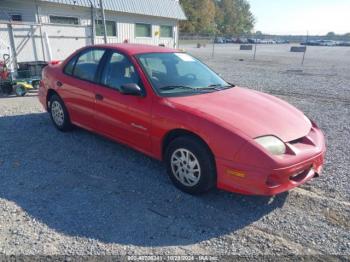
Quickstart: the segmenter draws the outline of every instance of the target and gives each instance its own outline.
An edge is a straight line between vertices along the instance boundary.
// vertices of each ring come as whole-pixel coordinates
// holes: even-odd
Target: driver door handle
[[[96,100],[102,101],[104,98],[101,94],[96,94],[95,97]]]

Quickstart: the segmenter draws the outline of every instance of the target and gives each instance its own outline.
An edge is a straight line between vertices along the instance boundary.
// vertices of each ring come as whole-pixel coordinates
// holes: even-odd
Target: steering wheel
[[[196,75],[192,73],[189,73],[183,76],[183,77],[190,80],[196,80],[197,79]]]

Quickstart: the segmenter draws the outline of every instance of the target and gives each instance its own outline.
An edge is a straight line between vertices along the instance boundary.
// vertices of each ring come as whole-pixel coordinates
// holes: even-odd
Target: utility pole
[[[95,27],[94,10],[94,6],[91,0],[89,0],[90,4],[91,12],[91,44],[94,45],[95,43]]]
[[[17,57],[17,52],[15,43],[13,30],[12,23],[10,22],[7,24],[8,28],[8,29],[10,40],[11,54],[12,52],[13,57],[11,57],[12,61],[13,67],[17,74],[17,68],[18,64]]]
[[[212,51],[212,58],[214,58],[215,48],[215,42],[217,35],[217,25],[215,22],[214,27],[214,33],[213,38],[214,36],[213,40]]]
[[[216,34],[215,34],[213,39],[212,50],[212,58],[214,58],[215,48],[215,44]]]
[[[41,48],[42,52],[43,60],[46,61],[46,57],[45,52],[43,36],[42,27],[41,16],[39,10],[39,6],[36,0],[36,9],[37,19],[37,23],[39,27],[40,36],[41,44]]]
[[[301,64],[304,65],[305,57],[307,48],[307,44],[309,40],[309,31],[307,31],[306,43],[303,55],[302,62]]]
[[[253,60],[257,59],[256,58],[257,44],[258,39],[257,41],[257,35],[255,31],[255,40],[254,43],[255,41],[254,49]]]
[[[107,36],[106,23],[104,9],[103,4],[103,0],[100,0],[100,5],[102,16],[103,27],[104,33],[104,42],[106,45],[107,41]]]

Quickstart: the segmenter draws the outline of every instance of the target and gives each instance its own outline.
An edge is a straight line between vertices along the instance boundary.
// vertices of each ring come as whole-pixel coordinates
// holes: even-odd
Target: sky
[[[350,0],[248,0],[256,20],[255,31],[262,31],[263,33],[278,34],[306,35],[308,30],[310,35],[324,35],[330,32],[334,32],[338,34],[342,34],[350,32]]]

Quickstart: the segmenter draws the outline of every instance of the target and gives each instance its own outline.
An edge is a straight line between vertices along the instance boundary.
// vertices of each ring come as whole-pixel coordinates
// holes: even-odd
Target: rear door
[[[99,66],[106,51],[104,49],[96,48],[90,48],[83,51],[69,61],[64,69],[64,76],[55,84],[58,86],[59,92],[65,103],[70,115],[71,120],[73,123],[88,129],[94,129],[95,126],[93,114],[94,116],[95,93],[97,74]]]
[[[121,85],[131,83],[135,83],[144,88],[136,68],[126,55],[113,51],[109,51],[109,53],[104,60],[105,62],[100,79],[101,85],[95,89],[96,104],[95,105],[95,120],[98,131],[117,140],[125,142],[137,148],[142,151],[147,152],[151,151],[151,141],[150,137],[151,119],[151,106],[152,100],[151,96],[147,96],[142,97],[138,96],[125,95],[120,92]]]

